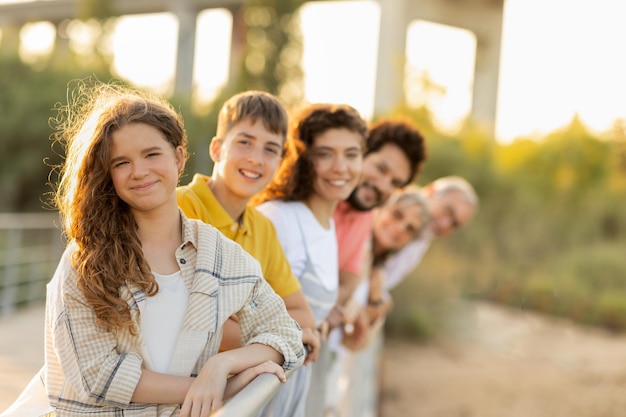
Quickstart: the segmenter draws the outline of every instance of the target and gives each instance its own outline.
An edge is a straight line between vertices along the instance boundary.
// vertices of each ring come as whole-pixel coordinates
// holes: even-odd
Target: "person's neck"
[[[372,239],[372,254],[375,256],[379,256],[383,254],[384,252],[384,248],[381,247],[378,243],[376,239],[374,239],[376,238]]]
[[[331,219],[333,215],[335,209],[339,201],[333,200],[325,200],[314,194],[307,199],[302,202],[311,210],[311,211],[322,227],[326,229],[330,228]]]
[[[206,182],[209,188],[218,202],[230,217],[235,221],[241,223],[242,217],[247,205],[249,199],[243,199],[234,195],[219,178],[212,177]]]
[[[138,228],[136,233],[144,246],[155,244],[166,244],[170,242],[177,246],[182,238],[180,212],[177,205],[172,207],[166,206],[161,208],[157,211],[152,211],[148,213],[139,212],[134,215]]]
[[[165,275],[173,273],[179,270],[179,267],[175,255],[177,249],[182,243],[182,225],[180,211],[174,199],[174,203],[163,207],[158,210],[154,210],[149,213],[140,213],[135,216],[138,227],[137,234],[142,246],[143,254],[145,259],[152,271]]]

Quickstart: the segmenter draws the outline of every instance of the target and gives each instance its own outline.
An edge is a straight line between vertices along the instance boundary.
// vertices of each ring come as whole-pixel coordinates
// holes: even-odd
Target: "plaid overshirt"
[[[130,400],[140,377],[142,367],[152,369],[140,330],[139,314],[146,305],[146,295],[142,289],[124,286],[120,290],[120,296],[129,303],[137,334],[132,336],[128,331],[114,333],[96,325],[94,312],[87,304],[77,285],[77,274],[70,264],[74,246],[69,245],[62,257],[53,278],[47,286],[45,376],[48,396],[59,417],[66,416],[172,416],[178,414],[178,405],[131,404]],[[222,336],[222,324],[234,313],[238,314],[244,344],[259,343],[271,346],[284,355],[284,369],[294,368],[303,362],[304,354],[299,326],[288,314],[282,300],[263,279],[259,263],[239,246],[212,227],[200,221],[186,218],[181,212],[183,227],[183,244],[175,251],[185,284],[189,291],[189,303],[168,372],[175,375],[196,376],[208,358],[217,353]]]

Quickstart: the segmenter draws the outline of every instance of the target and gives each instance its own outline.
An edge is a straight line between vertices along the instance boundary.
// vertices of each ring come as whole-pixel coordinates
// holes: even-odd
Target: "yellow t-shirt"
[[[229,238],[238,243],[260,263],[264,277],[277,294],[284,298],[301,289],[299,281],[293,274],[289,263],[285,256],[271,221],[253,207],[247,207],[243,214],[241,225],[229,215],[215,197],[208,185],[211,177],[196,173],[188,185],[178,187],[176,191],[179,206],[188,217],[199,219],[213,226]]]

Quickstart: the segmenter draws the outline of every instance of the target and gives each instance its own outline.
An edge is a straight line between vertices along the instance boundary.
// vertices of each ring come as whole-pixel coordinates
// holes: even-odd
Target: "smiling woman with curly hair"
[[[188,219],[178,208],[175,191],[185,166],[187,139],[182,119],[167,101],[120,84],[80,83],[65,107],[59,108],[55,137],[66,149],[65,163],[60,168],[54,200],[60,210],[68,246],[47,289],[45,382],[48,398],[57,415],[130,416],[206,416],[261,372],[272,372],[285,382],[284,370],[301,365],[304,355],[299,326],[288,316],[285,305],[263,278],[258,262],[232,241],[201,221]],[[224,320],[236,313],[241,323],[243,347],[218,354]]]

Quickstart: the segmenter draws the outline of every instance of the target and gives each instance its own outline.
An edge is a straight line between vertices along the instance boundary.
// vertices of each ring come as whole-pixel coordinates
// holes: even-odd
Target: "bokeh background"
[[[427,21],[412,21],[407,32],[403,79],[406,97],[383,111],[375,111],[375,84],[380,3],[373,1],[342,1],[254,0],[238,3],[234,9],[210,9],[198,14],[195,61],[185,64],[193,67],[193,84],[189,90],[177,90],[175,77],[178,24],[175,13],[167,12],[145,15],[117,16],[114,1],[76,0],[76,17],[51,24],[33,12],[31,22],[15,28],[6,15],[0,20],[0,139],[0,213],[44,212],[50,166],[60,161],[59,150],[49,140],[55,105],[65,100],[68,84],[86,77],[127,82],[165,94],[184,114],[193,154],[187,171],[211,173],[207,145],[215,130],[216,110],[225,98],[242,89],[263,89],[279,95],[290,108],[308,101],[344,102],[357,107],[368,120],[399,114],[413,119],[428,139],[429,158],[417,182],[422,185],[442,175],[462,175],[475,185],[480,197],[480,210],[474,222],[455,237],[434,244],[421,264],[395,294],[397,304],[386,326],[389,334],[421,340],[435,336],[442,325],[441,310],[450,298],[489,300],[518,308],[534,310],[621,332],[626,330],[626,139],[626,59],[619,49],[625,34],[626,5],[612,0],[504,0],[496,117],[489,126],[472,118],[472,93],[477,41],[471,31]],[[458,5],[489,7],[489,1],[465,1]],[[234,33],[244,37],[236,44],[230,36]],[[16,3],[4,0],[0,7]]]

